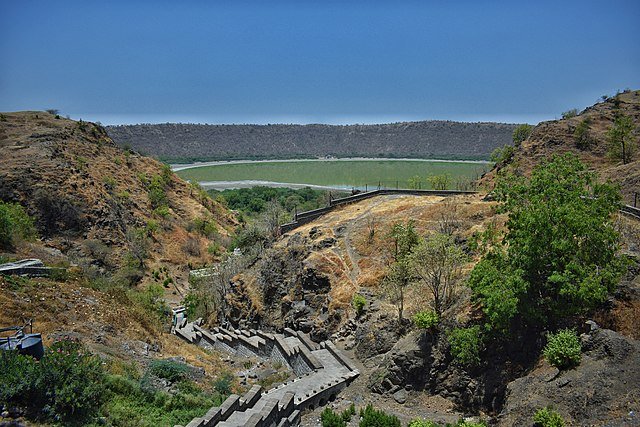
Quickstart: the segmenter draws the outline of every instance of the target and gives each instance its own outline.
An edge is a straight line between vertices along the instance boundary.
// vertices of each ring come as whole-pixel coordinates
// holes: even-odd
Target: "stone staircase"
[[[201,328],[198,322],[186,322],[183,311],[175,310],[172,330],[176,335],[192,343],[236,355],[280,362],[296,374],[296,378],[266,392],[258,385],[253,386],[244,396],[230,395],[221,406],[212,408],[204,416],[193,419],[186,427],[285,427],[299,425],[301,411],[322,406],[336,397],[339,392],[358,376],[359,372],[350,360],[330,340],[316,344],[304,333],[286,328],[283,334],[273,334],[255,330],[233,330],[217,327],[210,331]]]

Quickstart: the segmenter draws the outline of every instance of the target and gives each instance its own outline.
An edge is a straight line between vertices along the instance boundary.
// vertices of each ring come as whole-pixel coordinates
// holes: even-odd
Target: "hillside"
[[[446,121],[420,121],[388,124],[343,126],[315,124],[305,125],[240,125],[150,124],[107,126],[106,130],[117,144],[130,147],[141,152],[172,161],[282,158],[309,158],[326,156],[343,157],[401,157],[424,158],[486,159],[495,148],[510,143],[515,125],[499,123],[469,123]]]
[[[592,169],[597,171],[603,179],[610,179],[620,183],[625,202],[633,204],[633,192],[640,192],[640,153],[637,152],[628,164],[624,164],[618,159],[611,158],[608,154],[609,146],[606,133],[612,126],[617,113],[631,117],[635,130],[632,135],[637,145],[640,135],[640,91],[627,91],[587,108],[574,117],[558,120],[543,122],[536,126],[529,137],[516,149],[512,158],[508,161],[500,164],[484,177],[483,182],[491,187],[497,171],[504,168],[528,175],[534,166],[553,154],[573,152]],[[590,142],[586,148],[578,148],[574,134],[577,126],[586,119],[589,123],[588,133]]]
[[[34,217],[42,242],[35,242],[36,252],[26,253],[34,248],[22,248],[29,257],[60,258],[55,261],[78,266],[96,276],[118,272],[134,283],[141,278],[143,283],[158,281],[159,275],[152,276],[152,270],[167,269],[166,276],[179,286],[185,283],[189,264],[196,266],[212,262],[217,258],[207,248],[213,243],[224,246],[229,233],[237,223],[225,208],[208,198],[204,192],[191,186],[174,175],[158,161],[121,149],[109,138],[103,128],[92,123],[64,119],[42,112],[3,113],[0,122],[0,200],[7,202],[19,202]],[[182,290],[172,287],[173,292],[179,294]]]

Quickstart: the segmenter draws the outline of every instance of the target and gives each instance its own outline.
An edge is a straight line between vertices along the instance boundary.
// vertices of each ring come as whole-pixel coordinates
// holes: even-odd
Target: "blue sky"
[[[560,116],[561,111],[592,105],[601,95],[627,88],[640,89],[640,1],[400,1],[162,1],[56,1],[0,1],[0,111],[54,108],[73,117],[110,123],[161,122],[169,121],[223,123],[368,123],[423,119],[486,120],[533,123]]]

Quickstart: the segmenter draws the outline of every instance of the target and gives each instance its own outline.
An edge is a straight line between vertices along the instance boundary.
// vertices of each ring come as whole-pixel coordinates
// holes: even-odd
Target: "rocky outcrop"
[[[428,333],[420,331],[413,331],[396,342],[370,376],[368,384],[371,391],[382,394],[393,394],[401,389],[426,391],[433,395],[439,395],[455,403],[461,410],[475,412],[482,410],[488,413],[497,413],[502,406],[507,382],[521,375],[533,363],[541,345],[541,341],[533,337],[518,337],[514,340],[518,344],[506,347],[504,343],[494,342],[488,345],[482,356],[483,363],[473,367],[464,367],[454,361],[450,354],[448,341],[445,334],[441,332]]]
[[[640,342],[621,335],[614,331],[600,328],[592,322],[590,331],[581,336],[583,348],[582,360],[576,368],[565,371],[560,371],[543,361],[529,374],[508,384],[504,406],[498,419],[501,426],[523,425],[530,424],[536,410],[551,405],[561,414],[570,425],[598,425],[617,426],[640,425],[640,417],[637,413],[640,402]]]
[[[290,239],[285,247],[267,250],[249,274],[237,277],[230,287],[231,294],[226,298],[233,303],[227,316],[235,326],[263,328],[267,330],[287,327],[307,333],[316,341],[325,341],[340,323],[341,315],[339,311],[329,311],[331,283],[326,275],[304,262],[312,249],[309,242],[299,234]],[[248,298],[242,297],[249,294],[247,280],[252,280],[260,295],[262,310],[261,314],[255,313]]]

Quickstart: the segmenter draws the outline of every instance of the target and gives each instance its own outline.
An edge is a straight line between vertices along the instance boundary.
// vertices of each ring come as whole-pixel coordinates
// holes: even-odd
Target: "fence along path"
[[[479,194],[475,191],[441,190],[398,189],[377,189],[342,198],[330,200],[329,206],[313,210],[296,213],[293,222],[280,225],[280,233],[283,234],[302,226],[327,213],[332,211],[341,206],[377,196],[398,194],[403,195],[426,196],[444,196],[468,195]],[[622,205],[620,209],[620,213],[633,218],[640,220],[640,208],[628,205]]]
[[[211,408],[204,417],[195,418],[186,427],[285,427],[299,425],[301,411],[322,406],[332,400],[358,376],[359,372],[350,360],[330,341],[315,343],[304,333],[286,328],[283,334],[271,334],[256,330],[229,330],[218,327],[210,331],[201,328],[197,322],[187,322],[183,313],[179,313],[174,318],[173,332],[178,336],[192,343],[237,355],[275,360],[282,363],[295,373],[296,379],[264,392],[258,384],[243,396],[230,395],[220,407]]]

